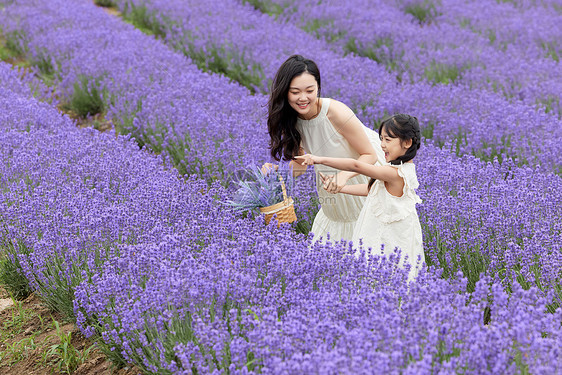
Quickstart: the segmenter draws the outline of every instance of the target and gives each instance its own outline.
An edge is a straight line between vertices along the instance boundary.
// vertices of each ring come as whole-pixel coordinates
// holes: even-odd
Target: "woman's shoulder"
[[[331,122],[338,122],[336,123],[347,121],[350,117],[355,115],[353,111],[345,104],[337,100],[328,98],[324,98],[323,101],[328,106],[327,115]]]

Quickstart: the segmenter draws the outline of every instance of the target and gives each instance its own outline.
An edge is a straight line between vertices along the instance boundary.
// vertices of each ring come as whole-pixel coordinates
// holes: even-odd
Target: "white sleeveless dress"
[[[360,239],[364,249],[370,248],[370,254],[382,255],[391,255],[396,247],[401,248],[401,265],[404,265],[405,257],[408,256],[407,263],[411,265],[409,276],[410,281],[417,275],[419,267],[417,257],[421,257],[421,263],[425,262],[423,247],[421,227],[415,205],[422,202],[415,190],[419,185],[416,174],[414,163],[409,162],[399,165],[390,165],[397,168],[399,176],[403,178],[405,183],[402,196],[398,197],[390,194],[384,185],[384,181],[376,180],[371,187],[364,206],[360,214],[352,237],[357,257],[360,253],[359,244]],[[384,249],[381,253],[381,244],[384,244]]]
[[[328,175],[332,175],[340,171],[330,167],[321,165],[314,165],[316,176],[316,185],[321,207],[315,218],[311,231],[314,235],[313,241],[326,241],[328,233],[330,240],[335,241],[343,239],[349,241],[352,237],[357,219],[365,201],[364,197],[355,196],[344,194],[330,194],[322,188],[322,181],[319,176],[319,172]],[[305,120],[298,118],[296,126],[302,138],[301,146],[306,153],[319,156],[358,159],[359,153],[353,149],[343,135],[338,132],[328,118],[327,114],[330,104],[330,98],[321,98],[321,111],[316,117],[310,120]],[[382,150],[378,133],[365,126],[365,133],[375,149],[378,159],[384,161],[384,154]],[[348,180],[347,184],[367,184],[369,179],[361,174]]]

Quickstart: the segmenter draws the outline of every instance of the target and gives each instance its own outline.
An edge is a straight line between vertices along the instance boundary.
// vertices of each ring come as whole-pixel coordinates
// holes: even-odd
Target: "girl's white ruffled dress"
[[[318,174],[321,172],[326,175],[332,175],[340,171],[329,167],[315,164],[316,182],[321,208],[316,215],[311,232],[315,234],[313,241],[326,240],[328,232],[332,241],[343,239],[348,241],[352,239],[355,225],[365,201],[364,197],[354,196],[343,194],[331,194],[323,189],[321,180]],[[327,114],[330,104],[330,99],[322,97],[320,113],[314,118],[309,120],[298,119],[296,126],[302,137],[301,146],[307,153],[319,156],[357,159],[359,155],[350,145],[348,141],[338,132],[328,118]],[[377,154],[378,160],[384,160],[384,154],[382,150],[378,133],[366,127],[365,128],[366,135],[372,144]],[[359,175],[348,180],[348,184],[366,184],[369,178]]]
[[[401,248],[401,264],[404,264],[407,255],[407,261],[411,266],[409,276],[410,281],[417,275],[420,265],[425,261],[423,247],[421,227],[415,205],[422,202],[415,190],[419,185],[416,174],[414,163],[408,162],[403,164],[390,166],[397,168],[398,173],[405,181],[402,196],[398,197],[390,194],[384,185],[384,181],[376,180],[371,187],[364,206],[360,214],[352,237],[354,245],[357,249],[356,255],[360,255],[359,244],[360,239],[364,249],[370,248],[370,253],[388,255],[393,253],[396,247]],[[384,249],[381,253],[381,244],[384,244]],[[418,265],[418,257],[422,260]]]

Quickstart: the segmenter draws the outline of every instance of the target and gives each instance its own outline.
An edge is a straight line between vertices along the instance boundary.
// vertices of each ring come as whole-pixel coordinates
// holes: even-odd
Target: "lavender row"
[[[559,98],[562,92],[559,60],[562,47],[557,36],[561,33],[562,13],[538,6],[522,9],[510,4],[484,1],[472,2],[449,0],[444,2],[420,1],[403,1],[394,3],[385,1],[323,2],[319,4],[313,1],[299,2],[281,0],[256,2],[263,7],[277,5],[283,19],[295,24],[321,38],[333,43],[346,52],[366,56],[386,66],[404,80],[414,81],[425,80],[437,83],[460,83],[473,89],[487,89],[555,113],[559,117],[562,110]]]
[[[268,85],[281,61],[291,53],[301,53],[318,61],[323,75],[323,93],[341,100],[350,105],[367,125],[372,127],[387,113],[403,112],[419,114],[427,137],[442,143],[454,139],[457,143],[456,151],[460,154],[474,154],[486,160],[514,157],[519,164],[544,165],[550,170],[559,171],[562,155],[559,151],[560,136],[558,130],[562,124],[557,116],[534,110],[534,105],[526,105],[517,100],[509,100],[500,95],[489,91],[473,89],[467,84],[434,86],[425,82],[399,84],[392,75],[381,72],[381,67],[369,59],[331,51],[329,45],[321,42],[291,24],[276,22],[271,18],[235,1],[219,0],[204,6],[195,2],[148,0],[122,0],[121,9],[132,18],[139,14],[149,14],[153,24],[158,24],[168,43],[195,59],[200,55],[212,66],[219,59],[234,70],[261,71],[262,90]],[[533,140],[527,138],[526,129],[534,129]],[[554,80],[542,80],[548,86]],[[214,10],[209,13],[207,6]]]
[[[16,4],[6,4],[2,19],[4,34],[13,37],[34,65],[43,60],[42,66],[53,75],[58,96],[64,103],[71,104],[84,97],[92,102],[101,101],[100,108],[121,132],[133,135],[139,142],[174,159],[183,172],[195,173],[210,179],[226,179],[233,170],[241,169],[255,159],[262,160],[268,158],[262,104],[266,102],[265,97],[250,96],[248,90],[221,77],[202,73],[184,57],[118,19],[111,17],[88,1],[77,2],[63,6],[59,1],[39,2],[30,1]],[[235,157],[232,150],[241,144],[246,153],[238,152]]]
[[[137,43],[123,43],[133,37],[134,30],[111,20],[101,12],[87,19],[75,14],[87,14],[82,10],[66,15],[55,15],[67,19],[66,27],[74,27],[71,33],[60,28],[34,29],[38,25],[48,25],[53,22],[53,15],[47,12],[60,11],[45,4],[42,14],[43,22],[35,23],[14,14],[12,19],[22,18],[17,28],[29,28],[28,33],[36,37],[28,48],[35,61],[51,61],[51,66],[57,68],[61,77],[61,94],[72,101],[75,95],[96,86],[98,92],[108,91],[105,101],[115,103],[108,109],[122,129],[135,135],[140,142],[150,144],[158,151],[166,149],[181,170],[209,177],[224,178],[232,166],[247,164],[248,160],[220,158],[234,144],[247,144],[252,152],[265,158],[267,143],[264,136],[256,139],[259,129],[265,129],[263,121],[264,113],[257,109],[266,103],[265,97],[244,95],[244,90],[212,76],[208,80],[178,56],[160,46],[146,46],[151,38],[135,36],[142,40]],[[410,86],[411,92],[387,89],[382,91],[397,94],[390,96],[377,96],[376,100],[392,100],[385,104],[362,106],[362,118],[380,118],[383,112],[405,112],[418,113],[426,125],[425,135],[440,140],[450,133],[458,138],[457,152],[462,153],[475,153],[484,158],[491,159],[498,155],[528,155],[519,158],[518,163],[546,163],[557,166],[559,157],[557,137],[545,137],[542,129],[553,120],[546,115],[524,121],[527,126],[533,126],[538,130],[529,146],[528,138],[522,141],[521,129],[512,125],[521,123],[521,107],[500,101],[494,96],[483,98],[479,93],[456,88],[432,88],[422,84]],[[119,30],[119,37],[109,44],[102,41],[103,34],[95,36],[89,34],[94,24]],[[358,78],[365,83],[368,79],[362,71],[372,66],[362,64],[369,59],[356,58],[354,67],[344,75]],[[353,92],[356,97],[348,100],[358,100],[356,87],[362,87],[371,93],[380,91],[381,87],[354,86],[346,88],[347,80],[339,75],[339,92]],[[243,135],[220,125],[227,121],[245,124],[243,128],[253,130]],[[132,75],[131,61],[124,61],[127,55],[136,56],[135,70],[144,73]],[[450,106],[460,107],[451,112],[442,106],[452,97],[459,99]],[[158,72],[148,61],[153,56],[157,66],[166,68],[167,75]],[[349,65],[350,58],[336,60],[329,58],[328,63]],[[174,108],[185,109],[185,113],[171,113],[169,102],[173,98]],[[90,41],[77,51],[75,47],[84,37]],[[196,104],[210,101],[217,106],[212,108]],[[206,86],[213,87],[216,94],[209,96]],[[155,53],[139,56],[138,50],[151,51]],[[129,46],[131,53],[123,55],[123,45]],[[198,144],[206,145],[207,153],[202,154]],[[475,128],[469,136],[465,134],[464,128]],[[204,161],[187,165],[185,159]],[[194,89],[193,82],[200,82],[202,88]],[[219,92],[237,92],[230,97]],[[78,17],[79,22],[71,23],[72,17]],[[53,56],[42,56],[48,51]],[[97,60],[101,57],[110,64]],[[193,130],[187,130],[186,121]],[[88,81],[82,81],[80,77],[87,77]],[[209,122],[214,126],[209,131]],[[374,82],[382,82],[379,77]],[[497,147],[493,144],[506,144]],[[343,73],[335,68],[334,72]]]
[[[158,245],[129,247],[123,260],[108,263],[93,285],[81,285],[76,292],[78,309],[84,309],[83,326],[86,332],[95,330],[96,325],[87,323],[87,314],[95,314],[107,328],[104,338],[118,350],[122,348],[124,357],[151,373],[177,373],[227,371],[234,373],[370,373],[384,369],[384,373],[453,373],[463,370],[469,373],[517,372],[527,368],[532,372],[557,372],[560,365],[558,360],[560,336],[559,314],[543,314],[547,300],[533,289],[524,292],[517,284],[509,297],[500,285],[489,286],[487,279],[477,283],[474,294],[466,294],[466,280],[461,277],[454,284],[427,273],[407,290],[403,273],[391,269],[391,264],[380,259],[370,259],[368,264],[351,256],[344,246],[316,246],[311,249],[289,237],[272,239],[245,237],[234,249],[229,242],[215,237],[209,249],[195,258],[189,255],[180,240],[172,246]],[[483,325],[483,313],[487,307],[493,312],[489,325]]]

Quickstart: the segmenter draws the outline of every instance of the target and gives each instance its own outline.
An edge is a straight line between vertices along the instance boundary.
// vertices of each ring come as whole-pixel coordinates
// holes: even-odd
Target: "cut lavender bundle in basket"
[[[257,208],[271,206],[284,200],[282,184],[283,179],[287,196],[292,196],[294,184],[294,179],[290,170],[280,170],[263,175],[259,167],[255,166],[248,170],[250,171],[244,177],[237,182],[238,188],[233,195],[232,200],[226,202],[236,210],[241,212],[246,211],[253,210]],[[279,177],[283,177],[281,181]]]
[[[226,202],[237,211],[246,212],[259,208],[260,212],[265,214],[265,220],[267,225],[275,214],[279,223],[284,222],[292,222],[296,221],[296,216],[294,210],[292,195],[294,184],[294,180],[291,169],[285,170],[278,170],[264,175],[259,167],[252,167],[246,179],[242,179],[237,182],[238,188],[234,194],[233,199]]]

